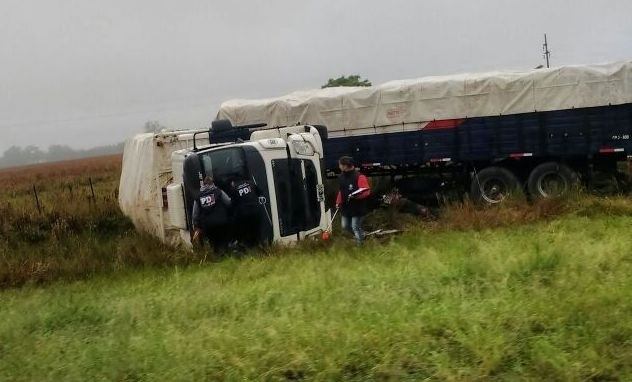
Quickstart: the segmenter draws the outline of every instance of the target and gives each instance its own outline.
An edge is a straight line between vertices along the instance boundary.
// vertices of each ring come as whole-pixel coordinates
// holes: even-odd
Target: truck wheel
[[[556,162],[546,162],[533,169],[528,179],[528,190],[530,195],[534,198],[543,198],[558,197],[566,193],[579,184],[579,178],[576,172],[566,165]]]
[[[474,176],[471,183],[471,195],[474,201],[490,205],[499,203],[512,194],[521,194],[522,190],[520,182],[516,176],[508,169],[501,167],[492,166],[484,169]]]

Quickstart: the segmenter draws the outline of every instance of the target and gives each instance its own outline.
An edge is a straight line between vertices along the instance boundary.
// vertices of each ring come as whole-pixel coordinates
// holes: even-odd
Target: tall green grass
[[[39,190],[42,210],[38,211],[32,200],[32,191],[27,189],[15,191],[15,195],[8,198],[6,203],[0,206],[0,288],[20,286],[29,283],[41,284],[60,279],[73,280],[92,276],[97,273],[116,271],[143,266],[154,266],[184,264],[199,260],[201,256],[161,245],[156,239],[135,231],[131,222],[120,212],[114,193],[116,187],[114,179],[97,184],[95,192],[96,200],[92,200],[90,190],[79,195],[75,188],[74,194],[59,192],[58,187],[43,187]],[[12,194],[5,190],[4,195]]]
[[[154,238],[135,231],[130,221],[121,213],[114,198],[108,196],[113,183],[103,183],[97,201],[78,200],[60,194],[52,204],[55,193],[51,191],[42,193],[42,199],[46,206],[41,213],[32,207],[14,205],[0,206],[0,288],[20,286],[26,284],[42,284],[61,279],[74,280],[90,277],[97,274],[149,266],[164,266],[197,264],[213,257],[203,251],[191,252],[181,248],[172,248],[162,245]],[[543,221],[570,214],[585,216],[597,216],[605,214],[632,215],[632,201],[626,197],[603,198],[576,195],[559,200],[543,200],[531,203],[524,200],[513,200],[492,208],[482,208],[466,201],[452,203],[443,207],[437,221],[427,221],[398,213],[391,209],[373,211],[366,220],[367,230],[385,228],[412,229],[439,232],[449,230],[476,230],[519,225]],[[28,196],[28,190],[24,190],[21,198],[15,199],[24,201]],[[259,251],[266,253],[279,248],[268,248]]]
[[[242,259],[229,259],[211,265],[155,269],[98,277],[87,281],[0,292],[0,380],[451,380],[628,380],[632,379],[632,238],[629,234],[632,215],[617,213],[594,216],[572,215],[542,223],[492,229],[443,231],[417,229],[389,241],[356,248],[350,241],[339,240],[330,247],[289,248],[274,254],[258,254]]]
[[[0,190],[0,288],[0,352],[0,380],[396,380],[632,380],[632,239],[628,233],[632,218],[632,200],[622,197],[599,199],[582,195],[530,203],[518,199],[494,208],[482,208],[466,202],[448,204],[436,221],[420,221],[389,210],[373,212],[366,221],[369,229],[392,227],[405,230],[401,236],[371,240],[361,249],[337,232],[332,243],[305,242],[293,248],[268,248],[252,251],[244,258],[210,259],[206,254],[165,247],[152,238],[138,233],[116,207],[116,165],[95,180],[97,201],[90,201],[82,169],[52,177],[32,176]],[[34,206],[29,182],[36,180],[43,207],[41,214]]]

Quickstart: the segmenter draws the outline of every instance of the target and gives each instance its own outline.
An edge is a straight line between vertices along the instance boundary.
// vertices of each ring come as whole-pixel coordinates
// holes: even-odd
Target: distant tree
[[[48,149],[46,156],[47,161],[54,161],[72,159],[79,156],[81,154],[70,147],[66,145],[51,145]]]
[[[34,163],[39,162],[44,159],[44,152],[38,147],[34,145],[27,145],[23,150],[23,154],[27,159],[29,162],[33,162]]]
[[[45,153],[41,151],[38,147],[33,145],[30,145],[23,148],[16,146],[12,146],[4,152],[3,156],[0,160],[0,164],[3,166],[13,166],[27,164],[32,164],[40,162],[45,159]]]
[[[17,146],[13,146],[6,150],[0,159],[0,167],[7,167],[31,164],[45,162],[66,160],[105,155],[117,154],[123,152],[124,142],[115,144],[95,147],[88,149],[80,149],[76,150],[66,145],[50,145],[47,151],[42,151],[36,146],[31,145],[24,148]]]
[[[19,164],[24,160],[24,156],[22,148],[18,146],[12,146],[4,152],[3,156],[1,161],[4,166],[11,166]]]
[[[373,84],[367,79],[361,79],[360,75],[354,75],[344,76],[344,75],[335,79],[329,78],[328,82],[320,88],[337,87],[356,87],[354,86],[367,87]]]
[[[122,153],[124,149],[124,142],[121,143],[103,146],[99,146],[89,149],[85,150],[81,150],[81,155],[86,157],[93,156],[109,155],[113,154]]]
[[[162,125],[159,121],[155,120],[150,120],[144,123],[144,132],[152,133],[156,133],[162,131],[160,130],[166,129],[166,126]]]
[[[39,163],[45,161],[45,153],[38,147],[34,145],[29,145],[24,147],[22,153],[23,158],[23,162],[26,164]]]

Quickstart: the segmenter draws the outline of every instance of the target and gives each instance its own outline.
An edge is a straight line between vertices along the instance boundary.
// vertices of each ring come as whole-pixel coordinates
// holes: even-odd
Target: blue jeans
[[[341,220],[342,228],[353,234],[358,244],[361,244],[364,239],[365,234],[362,228],[363,216],[348,216],[342,215]]]

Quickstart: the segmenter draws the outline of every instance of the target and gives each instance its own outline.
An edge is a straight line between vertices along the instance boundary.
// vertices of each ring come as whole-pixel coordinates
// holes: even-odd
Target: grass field
[[[0,380],[453,380],[582,380],[599,381],[632,380],[632,201],[629,197],[595,198],[587,196],[532,204],[516,201],[494,209],[481,209],[465,203],[447,206],[437,222],[417,222],[390,212],[371,215],[368,225],[396,225],[408,229],[404,234],[356,248],[350,239],[336,237],[331,244],[305,243],[295,248],[256,250],[245,257],[203,261],[202,254],[171,250],[136,232],[115,206],[117,163],[107,171],[92,170],[99,174],[97,203],[84,200],[85,171],[46,172],[38,178],[33,171],[21,173],[23,180],[1,190],[8,202],[0,216],[0,280],[5,288],[0,294]],[[34,212],[29,184],[35,181],[42,194],[43,213]],[[81,197],[62,196],[54,185],[75,184]]]
[[[109,156],[0,170],[0,288],[20,286],[27,283],[40,284],[59,279],[71,280],[85,278],[96,274],[146,266],[166,266],[199,262],[200,256],[182,251],[175,251],[162,245],[153,239],[135,231],[129,220],[123,216],[118,207],[118,184],[121,167],[121,155]],[[33,188],[37,193],[40,205],[38,210]]]
[[[628,380],[632,379],[632,238],[629,234],[632,216],[571,216],[544,223],[495,230],[440,232],[413,231],[387,243],[357,249],[343,241],[330,248],[290,249],[273,256],[255,256],[240,260],[230,259],[208,266],[139,271],[78,282],[0,292],[0,380],[238,380],[294,380],[299,379],[338,380],[429,379],[433,380],[520,379],[545,380]]]

